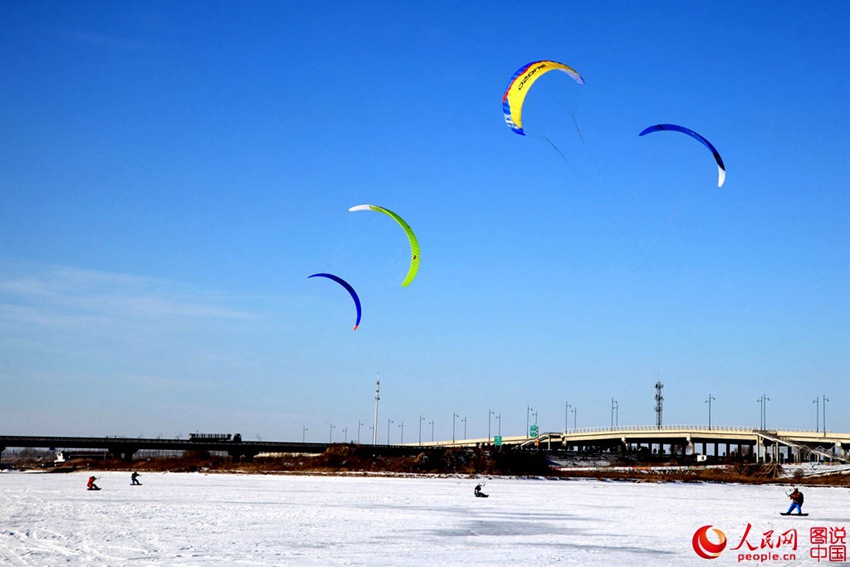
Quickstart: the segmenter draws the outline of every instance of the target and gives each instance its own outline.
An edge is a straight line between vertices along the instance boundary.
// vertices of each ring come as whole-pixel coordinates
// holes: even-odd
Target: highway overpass
[[[137,451],[205,451],[225,453],[238,460],[245,459],[249,460],[260,454],[290,453],[321,454],[329,447],[330,443],[307,443],[266,441],[166,439],[160,438],[100,437],[36,436],[0,436],[0,457],[6,448],[40,448],[58,451],[66,451],[72,449],[103,449],[110,457],[130,460]],[[396,456],[417,455],[422,449],[403,445],[374,445],[373,450],[374,454],[384,456]]]
[[[515,449],[584,452],[645,453],[655,455],[709,455],[719,457],[736,457],[748,461],[799,462],[815,460],[834,460],[849,463],[850,433],[782,430],[763,430],[745,427],[714,426],[675,426],[636,426],[582,429],[566,432],[542,432],[539,437],[515,436],[501,437],[502,445]],[[329,443],[308,443],[261,441],[163,439],[107,437],[0,436],[0,453],[7,448],[41,448],[58,450],[79,449],[103,449],[112,456],[129,460],[139,450],[194,451],[212,451],[226,453],[236,459],[250,459],[262,453],[322,453],[329,447]],[[372,446],[374,454],[389,456],[415,456],[425,448],[469,447],[493,445],[495,438],[475,438],[449,441]]]
[[[517,446],[523,448],[535,448],[550,451],[606,452],[635,453],[643,450],[653,454],[681,455],[698,454],[721,457],[740,456],[747,460],[795,462],[826,459],[847,462],[850,449],[850,433],[785,430],[762,430],[750,427],[682,425],[667,426],[639,426],[587,428],[566,432],[542,432],[537,439],[526,436],[502,437],[502,443],[507,446]],[[447,445],[470,446],[493,443],[492,439],[478,438],[434,443],[443,446]]]

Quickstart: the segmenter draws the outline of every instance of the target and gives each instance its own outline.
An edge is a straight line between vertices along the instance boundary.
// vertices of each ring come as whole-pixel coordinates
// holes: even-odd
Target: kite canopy
[[[682,126],[671,124],[657,124],[644,129],[639,136],[654,132],[667,130],[680,132],[686,134],[699,141],[711,151],[716,161],[718,168],[718,187],[721,187],[725,181],[726,171],[724,163],[719,153],[713,145],[705,137],[690,129]]]
[[[351,212],[356,211],[373,211],[380,212],[389,216],[395,220],[402,228],[408,237],[411,251],[411,260],[408,272],[401,285],[405,287],[411,283],[415,277],[418,271],[420,262],[420,250],[418,241],[414,233],[408,224],[397,214],[385,208],[376,205],[365,204],[352,207],[348,210]]]
[[[356,322],[353,330],[357,330],[361,319],[361,304],[357,294],[351,285],[341,278],[335,275],[327,273],[318,273],[308,276],[308,278],[321,277],[330,279],[336,282],[347,290],[350,294],[355,304],[356,310]]]
[[[574,79],[578,84],[584,84],[583,78],[572,68],[562,63],[546,60],[542,60],[526,64],[517,70],[511,78],[502,100],[502,104],[505,121],[516,134],[525,135],[522,125],[522,109],[526,95],[533,83],[539,79],[543,74],[556,70],[564,72]]]

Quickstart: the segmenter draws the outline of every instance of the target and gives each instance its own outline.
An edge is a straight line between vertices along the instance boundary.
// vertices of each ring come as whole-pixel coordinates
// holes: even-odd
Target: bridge
[[[311,443],[231,440],[215,439],[179,439],[112,437],[70,437],[48,436],[0,436],[0,456],[6,448],[39,448],[55,450],[84,449],[101,449],[108,457],[131,460],[134,454],[143,450],[176,451],[202,451],[226,453],[236,460],[249,460],[260,454],[269,453],[288,453],[321,454],[332,444],[326,443]],[[371,445],[374,454],[384,456],[414,456],[419,454],[423,448],[400,445]]]
[[[527,436],[502,437],[502,444],[526,449],[535,448],[550,451],[637,453],[644,451],[658,455],[710,455],[718,457],[739,457],[743,460],[782,462],[797,462],[822,459],[850,463],[850,433],[783,430],[765,430],[749,427],[682,425],[658,426],[603,427],[580,429],[569,432],[545,432],[534,438]],[[489,438],[436,442],[440,446],[452,445],[471,446],[493,443]]]
[[[534,438],[523,436],[501,437],[502,445],[513,449],[550,451],[601,452],[681,456],[702,454],[758,462],[798,462],[814,460],[826,460],[850,463],[850,433],[782,430],[764,430],[747,427],[674,426],[648,426],[606,427],[580,429],[569,432],[545,432]],[[102,449],[111,457],[129,460],[140,450],[193,451],[225,452],[236,460],[249,459],[263,453],[323,453],[331,443],[311,443],[201,439],[162,439],[115,437],[76,437],[0,436],[0,453],[8,447],[58,449]],[[452,447],[493,446],[494,439],[475,438],[449,441],[370,446],[374,454],[384,456],[415,456],[425,449],[446,449]]]

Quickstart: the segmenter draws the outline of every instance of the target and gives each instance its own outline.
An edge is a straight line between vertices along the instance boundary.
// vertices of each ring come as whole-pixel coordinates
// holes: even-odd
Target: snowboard
[[[799,514],[795,513],[780,513],[780,515],[785,516],[807,516],[810,514],[806,513]]]
[[[87,490],[91,491],[95,491],[100,490],[100,488],[90,487],[92,488],[87,488]]]

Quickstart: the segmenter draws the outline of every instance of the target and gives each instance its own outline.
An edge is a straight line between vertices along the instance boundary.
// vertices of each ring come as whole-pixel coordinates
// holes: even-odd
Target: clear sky
[[[378,441],[429,439],[453,435],[484,436],[500,426],[503,435],[523,435],[530,406],[542,430],[611,425],[613,398],[619,425],[655,424],[654,383],[664,382],[664,424],[707,424],[710,394],[712,424],[759,426],[763,407],[768,427],[809,429],[826,428],[850,432],[850,35],[849,2],[504,2],[61,2],[4,0],[0,13],[0,433],[11,434],[186,436],[190,432],[241,432],[246,439],[327,441],[371,437],[376,373],[382,378]],[[543,58],[575,67],[587,83],[580,86],[563,73],[547,73],[530,91],[523,116],[529,136],[514,135],[502,119],[501,96],[518,67]],[[410,253],[403,231],[389,216],[347,209],[362,203],[379,204],[403,216],[419,237],[422,253],[417,279],[402,288]],[[663,132],[639,137],[638,132],[655,123],[683,124],[710,138],[727,163],[727,182],[719,189],[712,154],[689,136]],[[336,273],[356,287],[364,306],[361,327],[353,332],[354,306],[343,288],[309,274]]]

